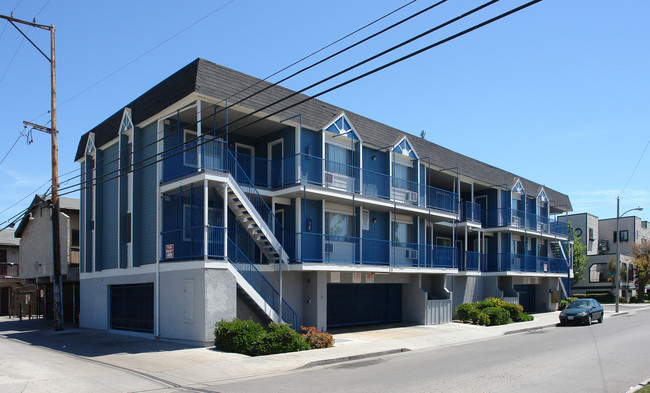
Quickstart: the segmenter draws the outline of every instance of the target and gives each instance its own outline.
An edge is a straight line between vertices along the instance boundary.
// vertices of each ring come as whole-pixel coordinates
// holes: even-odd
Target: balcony
[[[301,256],[297,258],[299,262],[308,263],[323,263],[404,267],[435,268],[446,268],[453,269],[457,268],[457,248],[437,246],[365,238],[329,235],[323,234],[299,233],[294,235],[301,246]]]
[[[17,279],[20,277],[19,270],[19,264],[15,263],[14,263],[2,262],[4,263],[0,263],[0,278],[3,279]]]
[[[481,270],[487,272],[520,272],[543,273],[559,273],[564,274],[568,273],[568,269],[566,261],[561,258],[544,257],[540,256],[504,253],[498,254],[489,254],[484,259],[482,265]]]
[[[462,213],[462,221],[468,221],[470,222],[481,223],[481,208],[479,204],[468,201],[465,200]]]
[[[204,239],[205,229],[202,225],[171,230],[162,231],[162,242],[161,261],[168,262],[203,259],[224,259],[224,238],[225,228],[221,227],[211,226],[207,226],[207,239],[208,243],[207,252],[204,246]]]
[[[566,237],[568,232],[568,224],[554,220],[547,217],[515,209],[507,208],[502,209],[491,209],[487,211],[487,219],[485,223],[487,227],[501,227],[508,226],[560,236]]]
[[[467,251],[465,253],[465,262],[463,268],[460,270],[471,271],[480,271],[481,261],[481,255],[479,252]]]
[[[369,196],[438,210],[458,215],[458,195],[452,192],[412,181],[306,154],[299,154],[279,159],[273,160],[227,151],[225,142],[207,137],[201,137],[196,141],[175,148],[166,145],[167,151],[164,155],[162,181],[167,182],[187,176],[201,170],[211,170],[233,173],[238,170],[244,173],[256,187],[270,190],[298,184],[312,184],[352,193],[358,193]]]

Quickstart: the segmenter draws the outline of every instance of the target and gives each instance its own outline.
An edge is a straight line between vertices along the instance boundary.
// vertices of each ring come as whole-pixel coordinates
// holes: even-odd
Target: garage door
[[[153,283],[145,283],[147,284],[124,285],[115,285],[110,287],[110,307],[111,329],[153,333],[154,321],[154,287]]]
[[[365,324],[401,322],[402,284],[328,284],[327,295],[327,315],[328,327]]]

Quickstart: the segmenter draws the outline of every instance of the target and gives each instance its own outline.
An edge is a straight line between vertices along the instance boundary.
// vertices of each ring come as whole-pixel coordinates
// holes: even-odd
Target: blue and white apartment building
[[[400,322],[431,324],[451,322],[455,305],[494,296],[522,304],[527,311],[555,310],[553,291],[561,290],[572,273],[566,224],[554,218],[571,210],[569,196],[341,108],[298,94],[281,103],[274,103],[294,92],[199,58],[149,90],[81,137],[76,158],[82,169],[81,216],[81,327],[139,332],[163,338],[211,342],[215,321],[237,317],[266,321],[273,320],[325,329],[346,325]],[[258,91],[252,98],[239,102],[244,97]]]

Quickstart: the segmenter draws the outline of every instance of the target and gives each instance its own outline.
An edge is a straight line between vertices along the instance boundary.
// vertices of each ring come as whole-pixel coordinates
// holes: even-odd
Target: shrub
[[[311,349],[315,349],[326,348],[332,347],[334,343],[334,338],[330,333],[326,332],[320,332],[314,327],[308,327],[300,326],[304,333],[301,335],[303,340],[309,345]]]
[[[640,302],[637,300],[639,300],[637,295],[632,295],[630,298],[629,302],[632,303],[636,303]]]
[[[502,308],[508,312],[511,319],[511,320],[516,322],[520,320],[520,316],[523,312],[523,306],[519,304],[514,304],[506,303]]]
[[[290,328],[288,324],[277,324],[273,322],[269,324],[268,331],[261,337],[259,355],[273,354],[306,350],[310,349],[310,345],[302,338],[300,334]]]
[[[262,326],[252,321],[252,319],[246,320],[241,320],[236,318],[231,321],[221,321],[216,323],[215,334],[215,347],[219,350],[227,352],[232,352],[244,354],[251,356],[258,355],[260,344],[265,331]]]
[[[558,305],[559,310],[563,310],[568,306],[569,302],[568,300],[561,300],[559,303],[559,307]]]
[[[458,319],[465,321],[471,320],[470,313],[473,310],[477,310],[475,306],[473,304],[469,303],[463,303],[456,307],[456,314]]]
[[[476,322],[474,323],[481,325],[490,326],[491,320],[490,322],[490,317],[486,314],[482,312],[478,312],[478,310],[477,309]]]
[[[476,307],[480,310],[482,310],[489,307],[500,307],[502,308],[507,304],[503,299],[491,297],[488,297],[482,301],[475,303]]]
[[[596,293],[588,294],[583,297],[589,297],[594,299],[600,302],[601,303],[614,303],[616,298],[614,294],[610,292],[606,293]]]
[[[649,296],[646,292],[646,294],[644,294],[644,301],[645,301],[649,300]]]
[[[299,334],[291,329],[288,324],[280,324],[270,323],[268,332],[259,324],[250,320],[241,320],[236,318],[231,321],[223,321],[217,322],[215,329],[215,345],[216,349],[227,352],[239,353],[251,356],[255,356],[296,351],[310,349],[309,345],[305,342]]]
[[[470,309],[468,313],[469,320],[470,320],[475,324],[480,324],[479,321],[479,317],[482,313],[480,312],[478,308],[474,307]]]
[[[487,325],[491,326],[498,325],[502,325],[512,323],[512,319],[511,319],[510,314],[506,309],[499,307],[487,307],[481,312],[489,317],[489,321]]]
[[[534,320],[534,317],[531,315],[525,313],[521,313],[519,322],[525,322]]]

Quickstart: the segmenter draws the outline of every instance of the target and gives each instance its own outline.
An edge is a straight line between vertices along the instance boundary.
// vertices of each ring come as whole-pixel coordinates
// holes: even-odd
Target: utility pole
[[[59,222],[60,208],[58,191],[59,187],[58,180],[58,156],[57,133],[56,96],[55,36],[55,30],[54,25],[47,26],[38,24],[34,20],[31,22],[14,18],[12,12],[11,16],[0,15],[0,18],[5,19],[19,31],[51,64],[51,127],[50,131],[51,137],[52,184],[52,219],[53,278],[52,278],[53,290],[55,331],[63,330],[62,307],[62,286],[61,267],[60,244],[60,229]],[[17,23],[50,31],[51,50],[49,58],[15,23]]]

